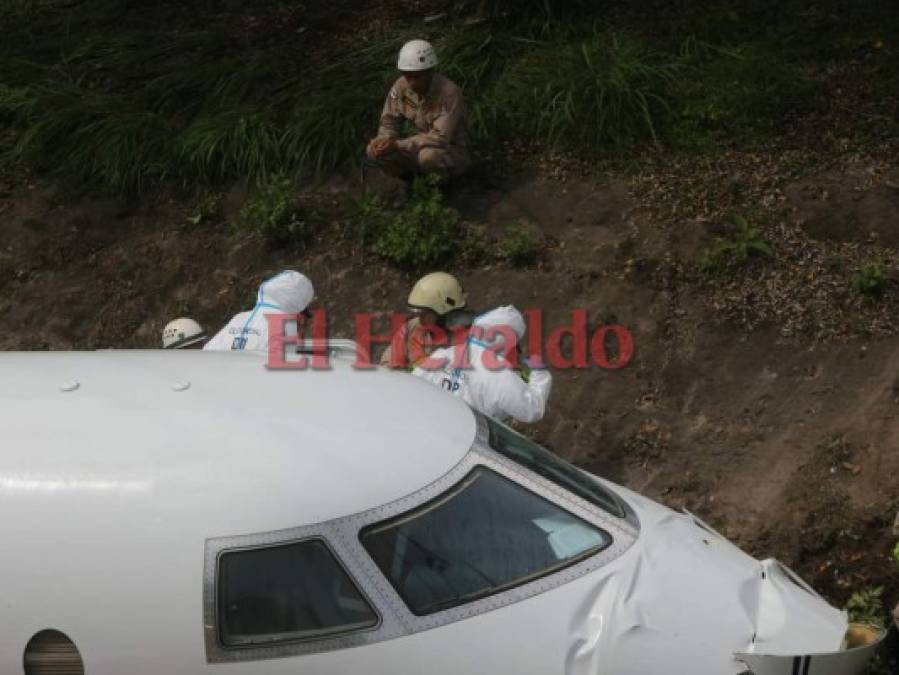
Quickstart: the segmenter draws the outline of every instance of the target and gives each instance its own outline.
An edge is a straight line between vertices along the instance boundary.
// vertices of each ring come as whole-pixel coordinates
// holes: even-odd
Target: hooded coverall
[[[260,284],[256,305],[252,310],[239,313],[204,346],[204,350],[268,350],[269,335],[266,315],[275,313],[296,315],[304,311],[314,298],[314,290],[311,282],[305,275],[288,269]],[[285,335],[296,335],[296,325],[291,322],[285,325]]]
[[[491,335],[488,330],[499,326],[506,327],[520,342],[525,330],[524,321],[519,311],[514,306],[504,306],[482,315],[475,320],[471,335],[466,343],[434,351],[428,360],[432,363],[443,361],[444,365],[436,369],[427,369],[427,362],[415,369],[412,374],[439,386],[454,396],[461,398],[474,408],[501,421],[510,417],[521,422],[530,423],[538,421],[543,417],[552,386],[552,376],[547,370],[532,369],[527,383],[502,355],[494,351],[502,346],[507,352],[515,346],[503,340],[503,334],[496,334],[489,344],[479,339],[476,335]],[[459,350],[467,350],[467,364]],[[489,349],[494,352],[484,358]],[[457,367],[464,364],[469,367]]]
[[[381,115],[378,138],[398,138],[396,151],[381,157],[375,157],[369,145],[367,156],[389,174],[398,176],[414,172],[435,173],[444,177],[456,176],[464,172],[470,164],[465,125],[466,113],[461,91],[455,83],[440,74],[435,74],[426,95],[422,98],[410,88],[403,76],[398,79],[389,92]],[[410,121],[419,132],[407,138],[400,138],[403,121]]]

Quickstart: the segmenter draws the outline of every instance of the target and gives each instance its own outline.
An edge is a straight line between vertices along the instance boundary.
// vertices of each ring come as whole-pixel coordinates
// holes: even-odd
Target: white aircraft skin
[[[465,673],[533,675],[722,675],[752,672],[758,675],[859,673],[875,645],[841,651],[847,620],[775,561],[755,561],[687,514],[679,514],[614,484],[601,481],[631,508],[639,526],[602,514],[596,516],[617,542],[603,564],[586,560],[579,572],[560,571],[521,587],[521,595],[482,600],[471,617],[439,611],[427,627],[409,612],[375,568],[358,541],[333,542],[340,557],[352,546],[362,590],[395,633],[363,644],[295,654],[209,648],[208,567],[207,548],[218,541],[342,522],[409,498],[470,465],[501,466],[479,433],[485,423],[461,402],[429,384],[401,373],[356,371],[338,357],[329,371],[268,371],[257,353],[182,351],[109,351],[70,353],[7,353],[0,355],[0,537],[0,673],[21,673],[26,644],[40,630],[57,629],[73,640],[90,675],[159,674],[450,675]],[[523,468],[508,473],[587,518],[592,507]]]

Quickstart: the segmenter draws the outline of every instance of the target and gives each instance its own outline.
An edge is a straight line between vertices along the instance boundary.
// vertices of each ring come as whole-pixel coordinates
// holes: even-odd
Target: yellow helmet
[[[408,307],[416,309],[429,309],[442,316],[454,310],[466,307],[467,300],[462,286],[454,276],[443,272],[435,272],[426,275],[417,281],[410,293],[407,301]]]

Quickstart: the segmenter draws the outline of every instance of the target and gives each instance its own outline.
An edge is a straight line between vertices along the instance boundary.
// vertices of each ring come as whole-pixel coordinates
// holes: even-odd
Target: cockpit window
[[[318,538],[275,546],[222,553],[219,559],[218,594],[218,620],[220,642],[226,646],[246,646],[325,637],[329,635],[374,627],[378,622],[378,617],[323,541]]]
[[[362,544],[414,614],[427,615],[495,594],[569,566],[607,547],[611,542],[610,535],[517,484],[484,467],[478,467],[447,493],[423,506],[389,520],[366,528],[360,535]]]
[[[616,497],[572,465],[504,425],[490,418],[485,416],[489,429],[489,442],[492,449],[510,459],[600,508],[618,517],[626,518],[626,512]]]

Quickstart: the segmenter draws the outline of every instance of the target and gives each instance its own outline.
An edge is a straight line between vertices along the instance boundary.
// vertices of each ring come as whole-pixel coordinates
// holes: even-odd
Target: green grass
[[[502,126],[519,135],[537,140],[550,147],[574,150],[626,146],[638,141],[657,142],[660,119],[669,113],[671,101],[682,74],[682,68],[672,56],[653,50],[647,43],[632,35],[594,28],[585,38],[573,38],[560,34],[537,44],[507,66],[494,96]]]
[[[734,1],[631,4],[616,0],[601,6],[581,0],[474,0],[457,4],[449,19],[433,24],[391,22],[387,28],[361,26],[334,43],[344,25],[330,8],[262,0],[248,5],[227,0],[205,0],[187,5],[170,0],[138,5],[118,0],[1,0],[0,11],[5,40],[0,44],[0,151],[6,164],[23,162],[36,168],[124,193],[141,193],[166,181],[190,188],[244,178],[262,184],[275,175],[320,176],[360,160],[366,140],[374,133],[385,94],[396,75],[393,65],[397,50],[407,38],[423,36],[436,42],[443,72],[463,86],[476,153],[493,155],[510,139],[561,149],[588,157],[627,156],[635,145],[650,144],[712,149],[721,139],[746,140],[772,133],[821,103],[820,88],[807,67],[818,58],[853,58],[883,32],[884,45],[871,74],[896,80],[887,5],[873,12],[834,0],[807,8],[796,2],[766,0],[748,5]],[[470,25],[461,20],[475,16],[486,20]]]
[[[306,58],[302,44],[278,35],[260,44],[234,44],[244,15],[235,12],[195,17],[171,2],[124,11],[125,4],[111,0],[87,0],[71,11],[58,0],[15,4],[17,13],[8,8],[9,38],[0,49],[0,62],[7,74],[0,92],[0,119],[17,131],[7,158],[124,192],[137,193],[163,181],[213,184],[243,176],[262,183],[274,174],[321,175],[359,160],[367,138],[374,133],[384,96],[396,75],[392,66],[398,47],[421,28],[399,26],[341,47],[339,53],[315,52]],[[436,37],[442,71],[462,86],[467,99],[471,132],[479,147],[488,148],[510,138],[529,137],[553,146],[580,149],[656,138],[657,119],[664,111],[678,67],[633,36],[592,28],[581,33],[522,21],[470,26],[442,26]],[[539,1],[531,8],[546,18],[561,9]]]

